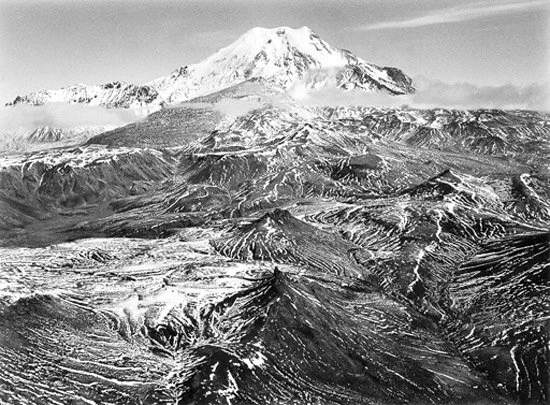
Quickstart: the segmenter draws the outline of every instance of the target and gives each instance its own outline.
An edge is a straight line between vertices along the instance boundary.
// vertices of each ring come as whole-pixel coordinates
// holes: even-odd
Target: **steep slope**
[[[406,94],[414,91],[411,79],[398,69],[376,66],[347,51],[333,47],[308,28],[292,29],[285,26],[273,29],[255,28],[248,31],[233,43],[198,63],[181,67],[165,76],[143,85],[114,82],[97,86],[76,85],[56,90],[45,90],[18,97],[10,104],[26,103],[36,105],[54,102],[82,103],[107,107],[144,108],[155,110],[164,105],[177,103],[214,92],[254,78],[261,78],[271,85],[285,89],[300,84],[308,87],[337,86],[345,89],[358,88],[367,91],[382,91],[392,94]]]

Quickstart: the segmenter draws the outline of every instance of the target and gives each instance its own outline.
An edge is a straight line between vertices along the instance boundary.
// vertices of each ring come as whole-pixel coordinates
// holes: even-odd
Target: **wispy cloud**
[[[362,26],[356,28],[357,30],[366,31],[407,28],[413,28],[432,25],[452,23],[489,17],[494,15],[514,12],[548,6],[548,0],[534,0],[530,1],[517,1],[507,2],[485,1],[478,3],[463,5],[432,11],[424,15],[413,18],[403,20],[385,21]]]
[[[519,86],[510,84],[498,86],[481,86],[470,83],[447,83],[422,77],[417,77],[414,82],[417,89],[416,93],[411,95],[395,96],[379,93],[369,93],[359,90],[343,91],[339,89],[326,88],[318,90],[309,90],[296,100],[307,105],[355,105],[397,107],[403,105],[407,105],[414,108],[486,109],[491,109],[495,108],[508,110],[519,109],[527,110],[550,111],[550,83],[533,84],[525,86]]]
[[[120,126],[137,120],[140,118],[135,110],[125,109],[107,109],[100,107],[77,105],[79,104],[56,103],[52,103],[41,106],[34,106],[23,104],[19,104],[14,107],[10,107],[0,108],[0,137],[7,132],[16,132],[32,130],[46,126],[65,129],[86,126]]]
[[[482,86],[469,83],[447,83],[436,80],[430,80],[423,77],[417,77],[415,81],[418,90],[412,100],[412,104],[421,107],[441,107],[465,109],[490,108],[509,109],[520,109],[546,111],[550,111],[550,91],[549,82],[522,86],[508,84],[497,86]]]

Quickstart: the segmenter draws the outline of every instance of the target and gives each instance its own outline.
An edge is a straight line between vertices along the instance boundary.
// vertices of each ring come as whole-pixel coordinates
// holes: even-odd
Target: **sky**
[[[172,1],[152,0],[0,0],[0,100],[2,104],[28,92],[80,83],[97,84],[116,80],[143,83],[167,74],[177,67],[197,62],[230,43],[251,27],[308,26],[332,45],[349,50],[370,62],[383,66],[395,66],[419,81],[452,91],[444,86],[455,86],[461,92],[484,93],[476,100],[522,97],[538,97],[547,89],[549,77],[549,24],[550,1],[544,0],[271,0],[177,0]]]

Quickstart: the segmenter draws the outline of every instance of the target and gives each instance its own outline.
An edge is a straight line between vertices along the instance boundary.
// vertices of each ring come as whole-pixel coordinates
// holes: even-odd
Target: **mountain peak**
[[[247,31],[239,37],[231,44],[229,46],[221,49],[231,49],[242,46],[252,50],[272,44],[281,43],[291,44],[295,45],[301,43],[309,43],[312,32],[309,28],[305,27],[297,29],[281,26],[283,27],[270,28],[256,27]]]
[[[313,32],[308,26],[304,26],[297,28],[292,28],[288,26],[282,26],[271,28],[261,27],[257,26],[259,27],[254,27],[245,32],[242,36],[245,36],[251,34],[256,35],[259,33],[276,33],[279,35],[283,35],[286,33],[309,33]]]
[[[108,107],[147,107],[154,110],[165,104],[174,104],[219,91],[247,81],[260,79],[268,85],[282,89],[288,89],[298,84],[306,88],[336,87],[344,89],[356,88],[371,92],[386,92],[392,94],[405,94],[414,92],[411,79],[398,69],[382,67],[370,63],[348,51],[331,46],[305,25],[296,29],[282,26],[274,28],[255,27],[247,31],[233,42],[197,64],[183,66],[162,77],[143,85],[133,85],[129,84],[94,86],[71,86],[69,91],[44,91],[17,98],[12,104],[27,103],[37,105],[55,101],[86,103]]]

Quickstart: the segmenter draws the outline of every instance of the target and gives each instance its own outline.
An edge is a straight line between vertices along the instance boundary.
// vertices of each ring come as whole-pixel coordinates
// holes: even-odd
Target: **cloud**
[[[500,14],[520,11],[549,5],[547,0],[535,0],[533,1],[526,1],[498,2],[486,1],[475,4],[462,5],[444,9],[432,11],[422,16],[403,20],[388,21],[357,27],[356,29],[362,31],[366,31],[392,29],[411,28],[440,24],[453,23],[462,21],[478,19],[492,16],[496,14]]]
[[[19,104],[14,107],[0,108],[0,133],[26,131],[46,126],[64,129],[85,126],[106,126],[110,125],[119,126],[135,121],[140,118],[140,113],[129,109],[108,109],[101,107],[85,106],[76,104],[60,103],[51,103],[41,106],[33,106],[25,104]]]
[[[0,108],[0,135],[8,133],[22,133],[46,126],[62,129],[91,126],[121,126],[141,119],[147,112],[137,109],[109,109],[101,107],[63,103],[49,103],[42,106],[34,106],[26,104],[19,104],[13,107]],[[244,115],[253,110],[263,106],[258,99],[234,99],[226,98],[214,103],[183,103],[185,107],[198,109],[211,108],[225,115],[238,116]],[[177,108],[182,105],[176,105],[167,108]]]
[[[469,83],[446,83],[439,81],[434,81],[420,77],[416,79],[418,91],[413,97],[413,105],[420,107],[435,107],[440,106],[450,108],[463,108],[470,109],[485,108],[516,109],[537,110],[546,111],[550,110],[550,83],[534,84],[523,86],[508,84],[497,86],[480,86]]]
[[[333,106],[348,105],[358,105],[382,107],[397,107],[405,105],[415,108],[481,109],[522,109],[529,110],[550,111],[550,83],[534,84],[523,86],[519,86],[508,84],[500,86],[480,86],[469,83],[447,83],[422,77],[417,77],[414,82],[418,92],[411,95],[395,96],[379,93],[368,93],[361,90],[344,91],[336,88],[326,88],[318,90],[301,91],[295,98],[298,102],[308,105],[329,105]]]
[[[354,106],[358,105],[379,106],[398,106],[410,102],[410,96],[397,97],[382,93],[372,93],[361,90],[345,90],[334,87],[324,87],[317,89],[313,89],[302,86],[295,86],[291,88],[290,95],[300,104],[312,106]]]

